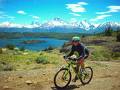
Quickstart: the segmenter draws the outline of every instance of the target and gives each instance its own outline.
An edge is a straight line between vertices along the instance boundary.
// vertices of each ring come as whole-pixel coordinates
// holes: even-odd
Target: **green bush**
[[[7,44],[9,45],[4,46],[10,50],[14,50],[15,46],[16,45],[11,44]]]
[[[25,47],[20,47],[19,50],[21,51],[25,51]]]
[[[35,61],[37,62],[35,63],[41,64],[39,63],[43,64],[47,64],[50,63],[47,58],[43,57],[38,57]]]
[[[112,28],[110,27],[108,27],[105,31],[105,36],[112,36],[113,32]]]
[[[1,47],[0,50],[0,54],[4,53],[3,52]]]
[[[6,64],[3,69],[5,71],[10,71],[14,70],[14,69],[13,65],[9,64]]]
[[[118,33],[116,37],[117,41],[120,42],[120,33]]]
[[[113,52],[112,55],[112,57],[120,57],[120,52]]]
[[[15,70],[14,66],[11,64],[4,62],[0,62],[0,71],[11,71]]]
[[[49,51],[55,49],[51,46],[49,46],[49,47],[43,50],[44,51]]]

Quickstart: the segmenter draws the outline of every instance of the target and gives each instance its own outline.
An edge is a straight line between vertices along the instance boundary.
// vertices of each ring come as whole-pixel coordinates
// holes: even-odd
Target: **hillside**
[[[55,49],[43,51],[33,51],[16,48],[12,49],[12,50],[9,47],[5,48],[1,48],[0,51],[0,86],[1,90],[7,90],[5,89],[14,90],[58,90],[54,87],[53,80],[54,76],[56,72],[60,69],[60,67],[66,64],[63,58],[64,53],[60,53],[59,48]],[[87,85],[83,86],[82,86],[80,82],[78,81],[75,83],[72,82],[67,89],[68,90],[80,90],[78,89],[84,90],[88,90],[86,89],[93,90],[99,90],[97,89],[104,90],[119,90],[120,88],[119,82],[120,76],[119,78],[120,72],[120,42],[117,42],[116,39],[115,34],[112,36],[105,36],[101,35],[93,36],[86,36],[82,38],[82,42],[89,48],[91,53],[89,58],[86,61],[86,66],[90,66],[93,68],[94,72],[94,77],[91,83]],[[26,84],[29,82],[31,84]]]
[[[36,69],[37,70],[22,71],[4,72],[0,72],[0,81],[1,79],[0,86],[1,90],[57,90],[54,85],[53,83],[53,79],[55,74],[59,69],[62,66],[58,65],[57,67],[50,66],[48,64],[46,68]],[[61,89],[64,90],[119,90],[120,88],[120,62],[114,62],[108,61],[110,62],[100,61],[86,61],[87,65],[91,66],[93,68],[94,72],[94,76],[90,84],[84,86],[82,85],[81,84],[79,80],[75,83],[71,82],[69,86],[65,89]],[[30,82],[30,84],[27,84],[27,82]]]

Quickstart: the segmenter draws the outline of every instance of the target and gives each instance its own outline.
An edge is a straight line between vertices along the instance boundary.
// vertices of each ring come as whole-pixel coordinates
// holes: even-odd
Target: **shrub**
[[[120,42],[120,33],[118,33],[116,37],[117,41]]]
[[[37,62],[35,63],[41,64],[39,63],[43,64],[47,64],[50,63],[47,58],[43,57],[38,57],[35,61]]]
[[[6,71],[10,71],[14,70],[14,69],[13,65],[9,64],[8,64],[4,65],[4,66],[3,70]]]
[[[15,70],[13,65],[5,62],[0,62],[0,71],[10,71]]]
[[[48,50],[53,50],[54,49],[51,45],[50,47],[49,45]]]
[[[44,51],[49,51],[55,49],[51,46],[49,46],[49,47],[43,50]]]
[[[111,27],[108,27],[105,31],[105,36],[112,36],[113,31]]]
[[[117,57],[115,58],[120,57],[120,52],[113,52],[112,55],[112,57]]]
[[[4,46],[10,50],[14,50],[15,46],[16,45],[11,44],[7,44],[9,45]]]
[[[21,51],[25,51],[25,47],[20,47],[19,50]]]
[[[85,38],[87,36],[83,35],[82,34],[82,38]]]
[[[4,53],[3,52],[1,47],[0,50],[0,54]]]

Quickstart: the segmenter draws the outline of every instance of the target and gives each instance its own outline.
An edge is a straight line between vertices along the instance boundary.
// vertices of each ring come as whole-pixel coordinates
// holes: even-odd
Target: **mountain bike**
[[[75,68],[76,66],[77,61],[75,58],[73,61],[73,59],[69,57],[68,59],[67,57],[66,63],[67,61],[67,65],[64,67],[63,67],[55,74],[54,79],[54,83],[57,89],[58,88],[65,88],[70,84],[72,77],[71,79],[72,76],[71,71],[72,73],[72,69],[73,71],[77,76],[77,77],[81,82],[83,85],[88,84],[92,79],[93,75],[93,71],[91,67],[86,67],[83,69],[80,68],[79,71],[79,73],[77,73]]]

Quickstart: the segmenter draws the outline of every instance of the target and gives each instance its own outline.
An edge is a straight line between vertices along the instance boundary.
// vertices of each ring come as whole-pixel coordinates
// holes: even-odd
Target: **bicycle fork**
[[[70,65],[66,66],[65,68],[68,70],[64,72],[62,77],[64,81],[65,80],[67,79],[67,76],[70,70]]]

